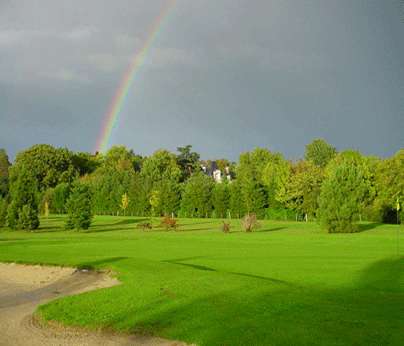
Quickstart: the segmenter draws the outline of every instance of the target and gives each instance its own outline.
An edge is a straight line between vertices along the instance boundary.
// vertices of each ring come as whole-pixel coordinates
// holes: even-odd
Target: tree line
[[[260,219],[297,220],[317,220],[330,232],[353,232],[357,230],[357,221],[399,222],[402,213],[400,204],[404,194],[404,148],[389,158],[366,156],[357,151],[349,150],[339,152],[323,139],[316,139],[306,146],[304,159],[293,162],[285,159],[283,155],[264,148],[258,148],[240,155],[238,163],[223,159],[214,161],[216,168],[232,177],[218,183],[200,167],[212,165],[212,161],[201,161],[199,154],[193,151],[191,146],[179,147],[177,153],[164,150],[159,150],[147,157],[140,156],[123,146],[114,146],[106,154],[77,152],[42,144],[33,146],[17,154],[15,162],[11,164],[4,149],[0,149],[0,226],[6,225],[12,229],[37,229],[40,223],[39,214],[68,214],[66,228],[89,228],[93,214],[152,216],[238,218],[253,214]]]

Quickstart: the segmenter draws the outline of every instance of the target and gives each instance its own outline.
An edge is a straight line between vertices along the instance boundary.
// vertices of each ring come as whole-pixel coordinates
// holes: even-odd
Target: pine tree
[[[348,233],[357,231],[357,227],[354,222],[359,214],[361,203],[367,194],[368,186],[363,172],[360,167],[348,162],[344,162],[335,167],[329,174],[323,183],[321,190],[319,205],[319,212],[321,223],[330,233],[339,232],[344,233]]]
[[[74,229],[78,230],[83,229],[88,229],[91,224],[93,215],[92,208],[92,204],[91,191],[88,185],[78,182],[76,182],[73,188],[67,203],[66,207],[68,215],[65,227],[68,229]]]
[[[39,219],[38,194],[37,183],[28,170],[22,167],[16,180],[13,180],[10,187],[11,202],[8,208],[7,221],[10,228],[15,229],[20,228],[33,230],[39,228]]]

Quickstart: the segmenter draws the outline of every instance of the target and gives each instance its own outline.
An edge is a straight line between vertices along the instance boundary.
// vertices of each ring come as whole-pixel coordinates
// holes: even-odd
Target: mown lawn
[[[238,221],[234,220],[231,235],[220,232],[220,220],[199,219],[182,221],[179,232],[156,230],[149,232],[135,229],[139,219],[130,217],[97,217],[94,226],[87,232],[63,231],[63,217],[54,216],[42,221],[41,228],[37,233],[0,231],[0,261],[9,261],[104,268],[115,270],[123,284],[119,286],[61,299],[41,307],[39,311],[45,319],[52,319],[70,325],[112,329],[127,332],[147,333],[204,345],[403,345],[404,325],[404,252],[396,249],[398,225],[363,224],[363,232],[355,234],[326,234],[315,223],[263,222],[261,230],[251,234],[241,233]],[[404,246],[403,228],[400,228],[403,250]]]

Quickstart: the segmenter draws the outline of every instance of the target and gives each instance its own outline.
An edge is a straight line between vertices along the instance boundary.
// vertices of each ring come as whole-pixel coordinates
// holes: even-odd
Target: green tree
[[[181,169],[182,174],[181,177],[181,181],[183,181],[190,177],[193,172],[200,170],[199,163],[200,155],[197,153],[192,151],[192,145],[187,145],[184,147],[178,147],[177,150],[179,154],[177,156],[177,162]]]
[[[120,206],[123,211],[123,214],[126,215],[126,210],[128,209],[130,200],[129,199],[128,194],[125,192],[122,196],[121,200],[121,204]]]
[[[216,217],[224,218],[228,215],[227,214],[229,208],[229,204],[230,196],[228,185],[227,183],[216,183],[214,186],[212,193],[212,204],[215,214]]]
[[[6,199],[2,197],[0,197],[0,228],[5,226],[7,222],[7,212],[8,204]]]
[[[322,185],[319,203],[319,212],[321,224],[331,233],[336,232],[340,232],[347,233],[356,231],[357,227],[354,223],[361,210],[361,205],[366,197],[369,187],[366,178],[366,173],[362,170],[360,165],[355,165],[353,162],[345,161],[331,167]]]
[[[291,173],[291,164],[284,159],[282,155],[278,153],[274,153],[269,160],[269,161],[263,169],[262,176],[262,180],[267,192],[268,196],[268,204],[270,208],[277,208],[281,207],[282,202],[285,191],[286,186]]]
[[[53,194],[51,204],[52,204],[51,209],[55,212],[59,214],[63,214],[66,213],[66,204],[70,194],[71,188],[70,184],[66,183],[59,183],[53,190]]]
[[[244,204],[241,198],[241,186],[238,180],[237,179],[230,182],[229,187],[229,192],[230,196],[229,205],[230,217],[233,218],[240,218],[247,213],[245,209]]]
[[[299,161],[298,163],[292,166],[292,169],[288,179],[285,184],[285,188],[281,190],[280,200],[290,209],[294,210],[300,214],[304,214],[307,222],[309,216],[315,216],[318,208],[318,201],[324,174],[323,169],[315,165],[310,161]]]
[[[17,155],[14,165],[10,168],[10,184],[12,184],[13,180],[17,180],[22,169],[29,173],[37,183],[36,185],[39,191],[44,191],[49,188],[51,188],[62,182],[71,182],[76,178],[77,174],[72,162],[71,155],[72,155],[67,149],[55,148],[49,145],[42,144],[40,145],[35,145]]]
[[[314,139],[310,144],[306,145],[305,160],[313,162],[317,166],[324,167],[336,156],[337,152],[335,148],[328,143],[323,139]]]
[[[0,197],[4,197],[7,196],[9,188],[9,168],[11,165],[8,158],[6,151],[4,149],[0,149]]]
[[[142,181],[143,187],[139,192],[147,195],[139,197],[143,200],[150,200],[151,194],[154,192],[158,191],[160,203],[153,211],[157,216],[166,213],[174,212],[178,207],[180,195],[179,194],[179,183],[181,176],[181,170],[179,166],[175,155],[165,150],[158,150],[152,155],[144,160],[140,176]]]
[[[103,159],[103,166],[108,169],[128,170],[130,169],[135,170],[139,170],[141,164],[142,158],[134,153],[133,150],[129,150],[124,146],[112,146],[108,151]]]
[[[93,155],[89,153],[85,152],[76,152],[78,153],[73,153],[71,159],[72,159],[72,163],[75,168],[76,171],[78,171],[79,175],[82,176],[93,173],[97,168],[101,166],[102,162],[101,157],[100,155]]]
[[[186,181],[182,195],[181,208],[182,213],[187,217],[208,217],[212,210],[212,202],[211,198],[214,185],[214,183],[212,179],[201,172],[193,173],[190,178]]]
[[[240,197],[243,203],[243,207],[247,214],[254,213],[261,219],[264,215],[267,204],[267,200],[266,191],[263,182],[263,169],[268,163],[271,157],[271,153],[265,149],[259,149],[259,148],[250,153],[244,153],[240,155],[239,165],[237,167],[237,180],[240,185]]]
[[[21,167],[17,179],[11,181],[10,190],[11,202],[8,208],[7,221],[10,228],[14,229],[21,228],[35,230],[39,225],[39,220],[38,215],[39,211],[38,204],[38,193],[37,182],[33,177],[31,173],[28,169]]]
[[[78,230],[83,229],[87,229],[91,226],[93,214],[92,209],[91,190],[89,186],[80,182],[76,182],[73,187],[72,191],[67,202],[66,207],[68,216],[67,217],[66,225],[65,225],[67,229],[74,229]]]
[[[389,158],[382,160],[377,163],[375,177],[376,196],[374,204],[377,210],[379,220],[385,222],[396,222],[397,212],[397,200],[400,205],[404,205],[404,149],[400,149],[396,154]],[[401,209],[401,215],[402,213],[402,207]]]

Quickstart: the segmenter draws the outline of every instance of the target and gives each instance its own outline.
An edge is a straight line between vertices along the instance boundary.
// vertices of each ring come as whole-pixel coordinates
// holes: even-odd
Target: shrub
[[[6,225],[7,217],[7,206],[8,208],[7,200],[0,197],[0,227],[4,227]]]
[[[163,218],[161,222],[161,227],[163,227],[167,230],[177,230],[178,226],[177,220],[176,219],[169,216],[167,216]]]
[[[334,168],[329,174],[324,182],[321,190],[319,208],[320,221],[323,227],[327,229],[329,233],[349,233],[357,231],[357,227],[354,223],[359,214],[361,204],[367,193],[367,185],[363,173],[360,168],[351,163],[342,163]]]
[[[231,225],[230,223],[223,222],[222,229],[223,232],[226,233],[230,233]]]
[[[85,184],[80,183],[76,183],[68,200],[66,206],[68,217],[65,225],[67,229],[88,229],[91,224],[93,215],[92,210],[92,204],[90,188]]]
[[[260,225],[257,219],[257,217],[255,213],[251,213],[244,216],[244,217],[241,221],[242,228],[247,232],[251,232],[260,227]]]
[[[22,208],[19,212],[19,216],[18,225],[20,229],[27,230],[34,230],[38,228],[39,224],[38,212],[31,205],[27,204],[22,207]]]
[[[142,222],[144,223],[139,223],[137,226],[137,228],[144,230],[143,231],[147,230],[151,230],[153,227],[151,223],[149,222]]]

